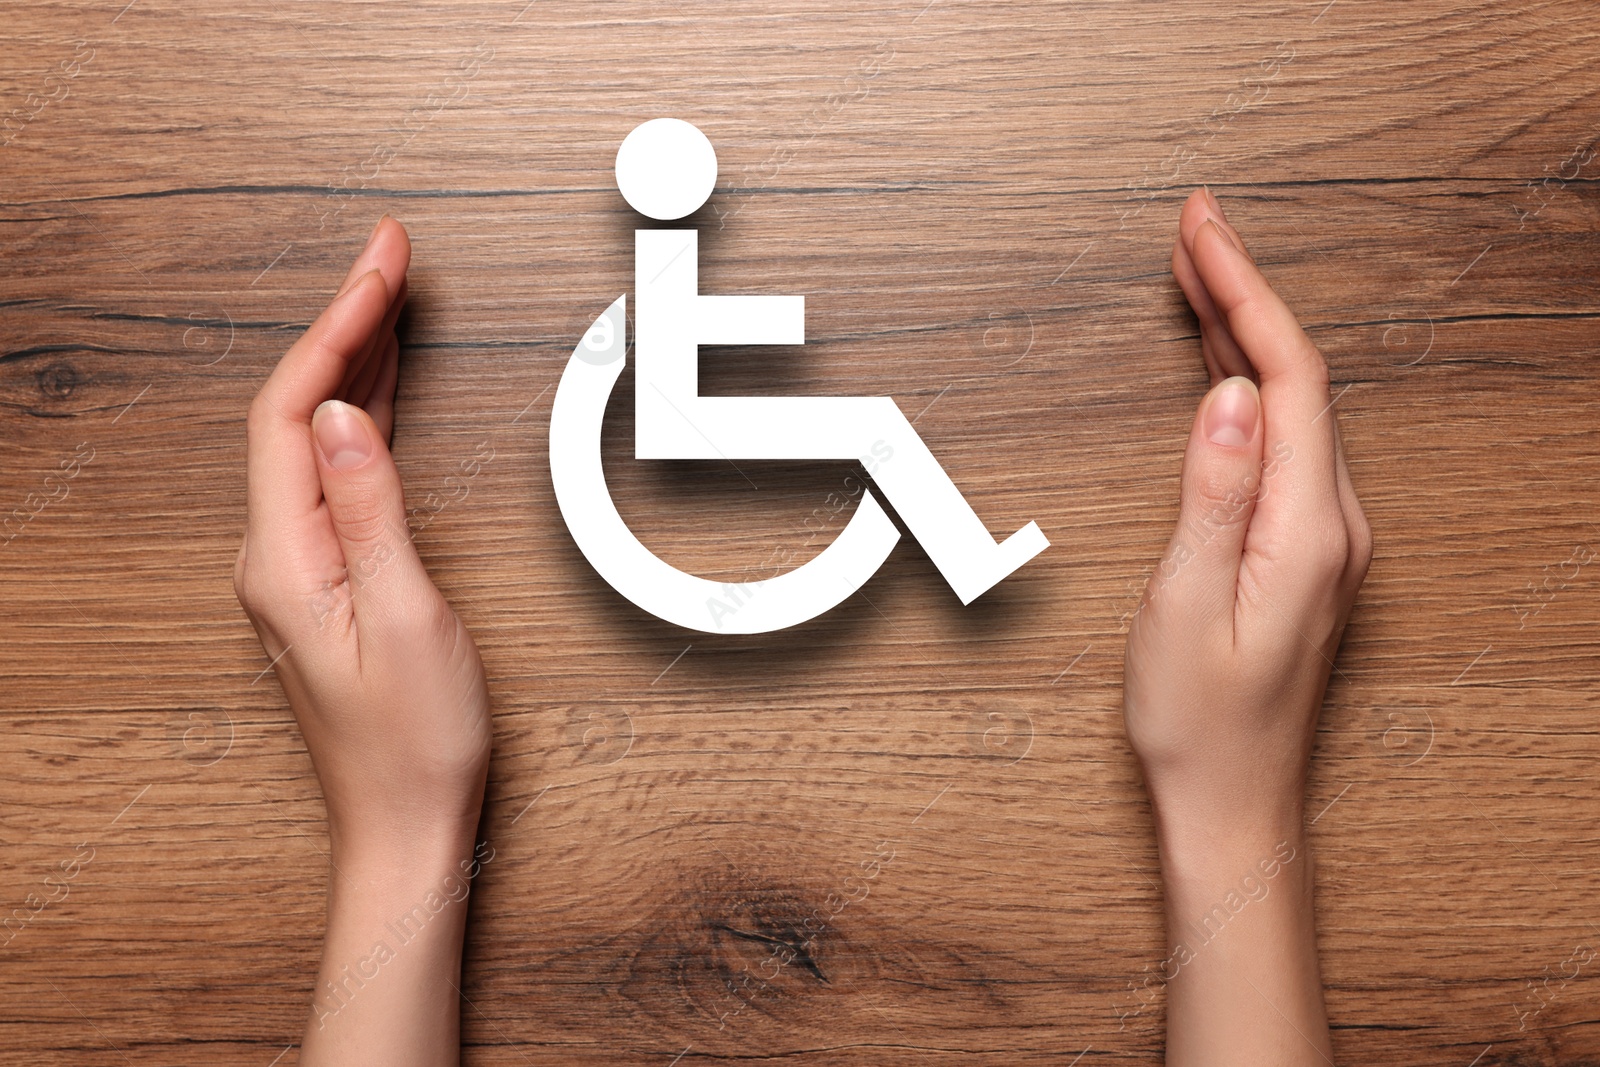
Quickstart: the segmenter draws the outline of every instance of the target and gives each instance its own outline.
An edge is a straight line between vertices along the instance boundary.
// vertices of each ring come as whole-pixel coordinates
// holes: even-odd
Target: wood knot
[[[41,393],[48,401],[61,401],[70,398],[80,385],[84,384],[88,379],[80,373],[74,365],[65,361],[57,360],[50,363],[35,372],[36,382]]]

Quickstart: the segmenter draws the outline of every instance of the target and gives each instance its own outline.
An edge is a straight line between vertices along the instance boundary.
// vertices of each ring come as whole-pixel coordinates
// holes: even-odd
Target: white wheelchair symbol
[[[891,397],[700,397],[698,390],[698,345],[804,344],[804,297],[701,295],[698,290],[697,230],[690,229],[635,230],[636,459],[647,460],[863,460],[877,448],[871,476],[963,604],[969,604],[1050,544],[1034,521],[997,544]],[[749,634],[773,631],[811,620],[849,597],[883,565],[900,534],[870,490],[839,536],[809,562],[765,582],[718,583],[678,570],[652,553],[621,519],[607,488],[601,460],[601,427],[607,402],[624,366],[626,347],[625,297],[618,297],[576,346],[558,385],[550,424],[550,464],[559,509],[581,553],[608,583],[637,607],[680,626],[704,632]],[[642,123],[624,139],[615,161],[618,187],[631,207],[654,220],[682,219],[706,203],[718,173],[714,149],[700,129],[682,120],[663,118]]]

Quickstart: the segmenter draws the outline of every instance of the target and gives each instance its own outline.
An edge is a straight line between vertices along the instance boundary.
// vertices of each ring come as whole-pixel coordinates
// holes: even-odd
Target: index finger
[[[333,300],[301,338],[289,349],[252,403],[247,421],[247,537],[253,544],[252,553],[272,543],[274,531],[283,532],[316,510],[322,502],[322,488],[311,443],[311,419],[316,407],[339,387],[349,362],[366,349],[388,306],[388,293],[379,271],[371,270]]]
[[[385,214],[375,226],[332,302],[283,356],[253,402],[247,424],[248,534],[259,546],[270,544],[270,533],[316,510],[322,500],[321,485],[310,444],[311,417],[319,403],[334,396],[353,362],[369,350],[385,314],[404,285],[411,252],[408,233],[398,221]]]
[[[1337,485],[1337,448],[1329,392],[1329,371],[1323,356],[1258,268],[1213,221],[1207,221],[1194,233],[1192,255],[1195,266],[1234,337],[1259,376],[1266,440],[1266,457],[1273,478],[1273,491],[1266,494],[1255,515],[1272,539],[1268,542],[1283,555],[1294,555],[1301,547],[1312,548],[1327,519],[1341,514]]]

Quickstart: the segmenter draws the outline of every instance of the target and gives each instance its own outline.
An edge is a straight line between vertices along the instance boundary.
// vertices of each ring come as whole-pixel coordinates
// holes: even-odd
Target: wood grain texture
[[[15,914],[65,862],[71,891],[0,940],[0,1064],[292,1064],[319,948],[326,864],[320,793],[288,709],[230,587],[243,518],[243,418],[248,401],[385,210],[405,221],[416,244],[395,444],[429,569],[478,637],[492,682],[497,734],[483,834],[495,851],[475,890],[463,989],[468,1064],[1157,1064],[1162,1009],[1136,992],[1164,950],[1150,817],[1120,726],[1124,620],[1172,525],[1180,453],[1204,380],[1193,321],[1166,269],[1179,202],[1209,182],[1330,359],[1345,443],[1378,547],[1324,710],[1310,793],[1324,968],[1340,1063],[1479,1066],[1600,1064],[1600,931],[1600,814],[1596,530],[1600,11],[1587,2],[969,2],[367,3],[16,2],[5,5],[0,164],[0,513],[31,515],[1,548],[0,913]],[[1053,549],[965,610],[909,540],[859,597],[795,632],[746,639],[691,635],[634,611],[588,569],[555,513],[545,456],[551,386],[581,330],[631,279],[631,217],[611,183],[615,145],[636,122],[664,113],[693,119],[717,144],[723,175],[701,239],[704,290],[807,294],[807,346],[707,353],[707,390],[893,394],[993,531],[1039,520]],[[786,550],[804,558],[841,527],[845,465],[750,465],[635,463],[627,402],[607,423],[608,466],[622,513],[669,561],[734,578]],[[495,457],[459,493],[461,465],[486,442]],[[771,963],[844,899],[808,951]]]

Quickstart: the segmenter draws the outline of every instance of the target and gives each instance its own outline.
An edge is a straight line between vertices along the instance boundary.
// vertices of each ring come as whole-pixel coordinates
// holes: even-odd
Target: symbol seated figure
[[[635,285],[636,459],[861,460],[875,449],[891,458],[873,465],[871,476],[964,605],[968,604],[1048,546],[1044,533],[1032,521],[998,545],[891,397],[702,397],[698,389],[698,348],[702,345],[799,345],[805,341],[804,296],[702,295],[698,286],[698,230],[675,228],[635,230]],[[682,120],[662,118],[636,126],[620,147],[615,168],[619,190],[635,211],[662,222],[684,218],[703,206],[714,188],[717,171],[715,151],[701,130]]]

